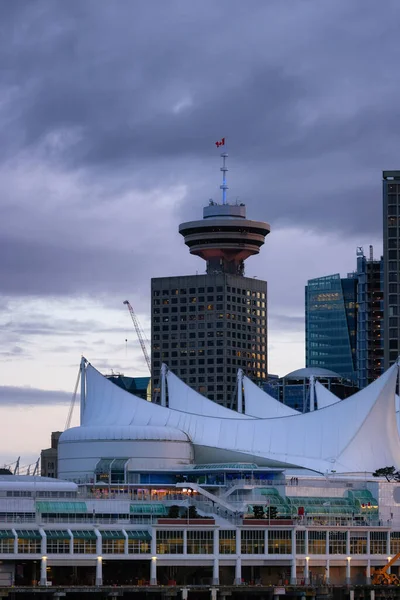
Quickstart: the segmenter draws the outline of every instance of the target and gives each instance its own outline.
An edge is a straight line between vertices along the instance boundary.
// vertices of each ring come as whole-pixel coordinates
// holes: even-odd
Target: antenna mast
[[[227,202],[226,201],[226,191],[229,189],[226,183],[226,171],[227,173],[228,169],[226,166],[226,158],[228,157],[228,153],[224,152],[221,155],[223,162],[222,161],[222,166],[220,169],[222,173],[222,185],[220,185],[220,189],[222,190],[222,203],[224,206]]]

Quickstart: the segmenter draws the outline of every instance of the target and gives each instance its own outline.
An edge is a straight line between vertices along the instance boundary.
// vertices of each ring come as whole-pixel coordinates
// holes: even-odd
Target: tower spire
[[[222,190],[222,203],[224,206],[227,202],[226,201],[226,191],[229,189],[226,183],[226,171],[227,173],[228,169],[226,166],[226,158],[228,157],[228,153],[224,152],[222,154],[221,152],[222,162],[222,166],[220,169],[222,173],[222,185],[220,185],[220,189]]]

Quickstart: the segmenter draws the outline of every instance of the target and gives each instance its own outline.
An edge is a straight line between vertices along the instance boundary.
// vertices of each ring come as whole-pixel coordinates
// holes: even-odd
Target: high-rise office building
[[[357,249],[357,279],[358,283],[357,298],[357,384],[360,389],[365,387],[380,376],[384,370],[384,325],[383,321],[384,309],[384,300],[383,283],[384,273],[382,256],[379,260],[374,260],[372,246],[370,246],[369,259],[365,256],[362,247]]]
[[[384,366],[385,370],[395,362],[400,354],[400,326],[399,303],[400,261],[400,171],[383,171],[383,248],[384,270]]]
[[[356,312],[357,290],[357,279],[352,273],[346,278],[341,278],[339,274],[332,275],[309,280],[305,290],[306,350],[306,367],[320,367],[331,370],[356,383],[356,333],[357,321]]]
[[[247,219],[245,204],[231,204],[226,201],[226,153],[222,153],[223,162],[222,204],[211,201],[203,211],[203,219],[180,224],[179,231],[192,254],[200,257],[206,261],[206,273],[199,275],[154,278],[151,283],[152,347],[152,387],[156,395],[160,385],[160,371],[162,363],[166,363],[173,372],[193,388],[218,403],[235,406],[235,392],[238,367],[254,381],[264,382],[267,372],[267,282],[254,278],[244,277],[244,261],[250,256],[258,254],[271,227],[266,223]]]

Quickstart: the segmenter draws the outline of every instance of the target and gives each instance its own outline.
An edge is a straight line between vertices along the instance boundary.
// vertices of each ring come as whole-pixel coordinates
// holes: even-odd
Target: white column
[[[330,583],[330,563],[329,559],[327,559],[326,564],[325,579],[325,583],[328,584]]]
[[[269,529],[265,528],[264,536],[265,554],[268,554],[268,530]]]
[[[241,558],[239,555],[236,559],[235,572],[235,585],[241,585],[242,581]]]
[[[186,555],[187,553],[187,529],[184,529],[183,534],[183,554]]]
[[[307,556],[305,560],[305,567],[304,574],[305,584],[308,584],[309,582],[309,557]]]
[[[81,385],[80,400],[80,423],[82,426],[86,400],[86,383],[85,379],[86,373],[86,359],[82,356],[80,364],[80,381]]]
[[[296,552],[296,531],[293,527],[291,535],[291,551],[292,555],[291,570],[291,574],[290,583],[295,586],[297,579],[297,573]]]
[[[242,581],[241,562],[241,530],[237,529],[236,532],[236,556],[235,575],[235,579],[234,583],[237,585],[240,585]]]
[[[346,562],[346,583],[349,584],[351,583],[351,557],[347,557]]]
[[[304,539],[305,547],[305,555],[308,556],[308,529],[305,529],[305,541]]]
[[[74,546],[73,535],[71,530],[69,529],[67,530],[70,537],[69,548],[69,553],[72,554],[73,554]]]
[[[167,367],[168,366],[163,363],[161,367],[161,406],[166,407],[166,379]]]
[[[353,589],[351,590],[350,591],[350,600],[354,600],[354,589]]]
[[[366,576],[366,583],[368,586],[371,582],[371,563],[370,558],[367,559]]]
[[[375,590],[371,589],[370,594],[370,600],[375,600]]]
[[[210,596],[211,600],[217,600],[217,589],[215,588],[211,588],[210,590],[211,594]]]
[[[157,558],[156,556],[152,556],[150,566],[150,585],[157,585]]]
[[[391,556],[391,544],[390,531],[387,531],[387,542],[386,547],[387,545],[386,551],[388,556]]]
[[[39,532],[41,536],[41,552],[42,556],[46,556],[47,552],[47,537],[44,530],[41,528],[40,527]]]
[[[96,574],[95,585],[98,586],[102,586],[103,584],[102,562],[102,556],[97,556],[96,563]]]
[[[309,379],[310,402],[310,412],[314,411],[315,399],[315,379],[313,375],[311,375]]]
[[[102,538],[100,533],[98,529],[95,529],[96,541],[96,551],[97,555],[96,564],[96,575],[95,586],[99,586],[103,585],[102,564]]]
[[[214,532],[213,541],[213,553],[214,557],[213,562],[213,579],[212,581],[213,585],[219,585],[219,530],[215,528]]]
[[[101,556],[102,554],[102,538],[100,533],[99,530],[95,529],[96,541],[96,550],[97,556]]]
[[[12,532],[14,536],[14,541],[13,548],[14,554],[17,554],[18,552],[18,540],[17,533],[15,529],[12,529]]]
[[[237,372],[237,412],[239,413],[243,413],[243,370],[239,368]]]
[[[40,581],[40,585],[43,586],[47,586],[47,556],[42,556],[41,561]]]
[[[346,533],[346,553],[349,558],[350,555],[350,531],[349,529]]]
[[[127,555],[128,555],[128,535],[126,531],[124,530],[122,530],[125,539],[124,542],[124,554]]]
[[[188,590],[189,592],[188,588],[184,588],[180,591],[182,591],[182,600],[187,600],[188,598]]]

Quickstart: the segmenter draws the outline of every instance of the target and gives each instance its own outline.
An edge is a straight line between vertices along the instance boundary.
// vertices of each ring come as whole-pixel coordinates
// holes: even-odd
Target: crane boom
[[[141,329],[139,322],[131,305],[129,301],[127,299],[122,303],[127,306],[131,316],[131,318],[135,328],[137,336],[139,340],[143,354],[147,364],[150,373],[151,375],[151,361],[147,350],[144,341]]]

